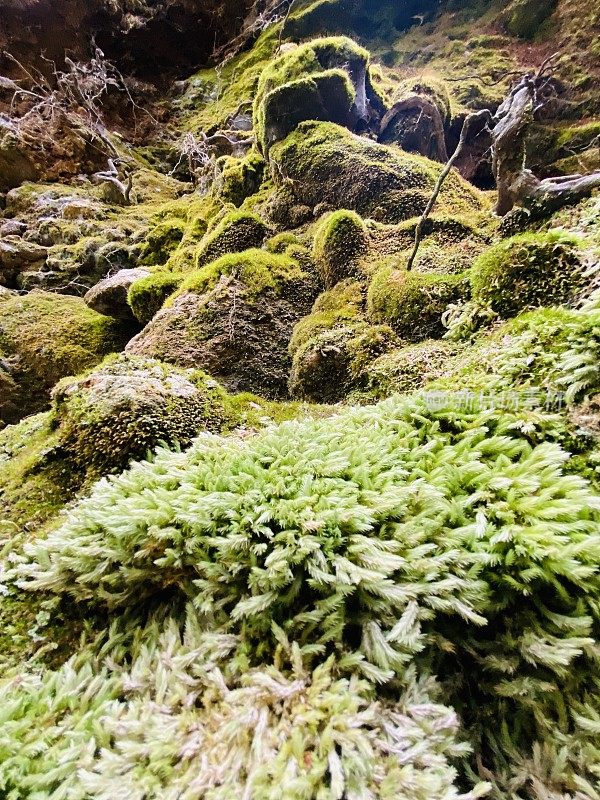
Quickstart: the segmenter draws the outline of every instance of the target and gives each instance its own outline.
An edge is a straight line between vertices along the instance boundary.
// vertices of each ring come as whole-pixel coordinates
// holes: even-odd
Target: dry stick
[[[413,249],[407,263],[407,271],[411,270],[414,264],[422,238],[423,228],[430,214],[442,188],[444,182],[456,162],[460,156],[465,146],[469,130],[474,122],[482,120],[489,121],[492,116],[489,110],[485,109],[468,115],[464,120],[458,144],[453,154],[447,162],[439,176],[434,187],[432,194],[415,229],[415,240]]]

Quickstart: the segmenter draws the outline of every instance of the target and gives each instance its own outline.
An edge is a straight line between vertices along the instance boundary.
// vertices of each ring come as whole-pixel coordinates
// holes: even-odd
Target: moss
[[[581,286],[583,280],[577,239],[557,232],[523,234],[503,241],[487,250],[475,261],[471,273],[472,292],[475,300],[488,305],[501,316],[510,317],[525,309],[567,303]]]
[[[511,35],[525,39],[533,39],[539,31],[541,24],[555,11],[557,4],[557,0],[513,0],[504,14],[504,18],[507,30]]]
[[[272,254],[260,249],[249,249],[239,253],[229,253],[208,264],[186,277],[175,296],[191,292],[198,294],[204,294],[214,287],[223,276],[244,284],[247,288],[247,297],[257,296],[269,290],[277,294],[286,283],[303,279],[303,273],[297,261],[285,255]]]
[[[440,338],[444,332],[442,316],[448,305],[465,297],[468,291],[468,281],[465,274],[453,275],[408,272],[387,267],[378,271],[373,278],[368,291],[368,312],[372,321],[390,324],[400,336],[408,341],[418,341],[429,338]]]
[[[263,178],[265,167],[265,163],[262,157],[256,151],[251,151],[245,158],[236,158],[232,156],[225,156],[216,161],[220,172],[218,194],[227,202],[231,202],[237,207],[241,206],[245,199],[256,192],[260,188]]]
[[[346,326],[351,322],[360,320],[364,304],[364,290],[362,284],[357,281],[349,279],[338,283],[331,289],[323,293],[317,298],[310,314],[299,321],[294,328],[289,347],[292,356],[311,339],[323,332],[339,326]]]
[[[140,252],[140,263],[147,266],[160,265],[164,265],[172,252],[176,248],[183,238],[185,232],[186,226],[183,220],[176,218],[171,218],[163,221],[154,226],[147,235],[143,246]]]
[[[251,248],[260,246],[268,234],[268,229],[265,223],[256,215],[246,211],[236,211],[226,215],[216,226],[213,230],[209,231],[200,244],[196,256],[196,266],[200,267],[226,254],[238,253]]]
[[[265,69],[260,78],[254,103],[254,124],[259,144],[265,154],[274,142],[284,138],[303,120],[314,119],[334,120],[343,124],[350,121],[349,114],[356,95],[355,85],[365,74],[369,61],[369,53],[347,37],[331,37],[310,41],[274,59]]]
[[[301,244],[300,240],[296,235],[291,232],[286,231],[275,235],[268,240],[265,244],[265,248],[268,252],[280,254],[285,252],[287,247],[290,245],[297,245]]]
[[[136,319],[143,325],[147,324],[162,307],[167,298],[177,290],[185,278],[185,274],[161,270],[154,273],[133,283],[129,289],[127,301]]]
[[[61,377],[79,372],[96,364],[108,353],[121,349],[131,334],[127,328],[113,319],[101,315],[89,309],[81,298],[36,291],[24,296],[12,296],[0,301],[0,351],[6,358],[16,360],[11,375],[18,388],[16,397],[2,398],[0,416],[7,421],[14,421],[29,413],[43,409],[48,401],[48,391]]]
[[[366,226],[359,215],[351,211],[339,210],[326,218],[316,232],[314,243],[314,258],[327,289],[344,279],[353,276],[359,273],[360,260],[366,255],[368,248],[368,238]]]
[[[326,122],[302,122],[292,134],[271,149],[271,161],[278,166],[274,180],[282,192],[292,192],[293,202],[313,208],[325,202],[335,209],[344,208],[358,212],[362,217],[372,217],[383,221],[396,222],[421,214],[426,204],[441,169],[440,165],[416,154],[408,154],[395,147],[381,145],[353,134],[338,125]],[[466,215],[483,208],[484,204],[481,194],[453,171],[445,183],[438,201],[438,213],[448,215]]]

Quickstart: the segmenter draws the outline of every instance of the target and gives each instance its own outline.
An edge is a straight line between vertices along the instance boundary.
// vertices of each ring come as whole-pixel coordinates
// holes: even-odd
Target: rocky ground
[[[488,123],[472,127],[429,215],[419,223],[469,114],[496,110],[524,74],[540,75],[515,159],[539,178],[593,174],[600,169],[600,10],[579,0],[410,0],[297,0],[293,2],[63,2],[0,0],[0,679],[0,798],[276,800],[472,800],[483,795],[514,800],[599,800],[598,652],[600,592],[600,197],[593,187],[567,202],[520,204],[498,216],[494,132]],[[409,270],[417,225],[423,238]]]

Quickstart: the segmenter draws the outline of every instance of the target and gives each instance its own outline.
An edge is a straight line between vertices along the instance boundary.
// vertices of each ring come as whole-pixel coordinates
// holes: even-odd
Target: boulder
[[[23,239],[17,235],[8,235],[0,238],[0,283],[14,288],[17,276],[21,271],[39,269],[45,264],[47,256],[47,249],[40,245]]]
[[[133,283],[150,275],[150,271],[140,268],[123,269],[99,282],[84,295],[84,301],[88,307],[101,314],[118,319],[131,319],[132,312],[128,302],[128,292]]]

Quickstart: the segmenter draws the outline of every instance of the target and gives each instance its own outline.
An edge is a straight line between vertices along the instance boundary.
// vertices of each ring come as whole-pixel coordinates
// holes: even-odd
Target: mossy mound
[[[141,324],[146,325],[162,307],[169,296],[177,290],[185,278],[185,274],[161,270],[153,273],[146,277],[136,281],[130,286],[127,296],[127,301],[130,308],[135,317]]]
[[[289,390],[292,397],[322,403],[334,403],[345,399],[349,393],[361,380],[363,371],[369,363],[398,345],[398,341],[392,329],[386,325],[369,325],[363,321],[335,325],[332,329],[315,330],[310,338],[302,344],[298,344],[295,351],[289,381]]]
[[[408,272],[390,267],[383,267],[374,276],[368,290],[368,312],[371,319],[376,322],[389,324],[403,339],[413,342],[431,338],[440,338],[445,332],[442,317],[449,304],[458,302],[468,296],[469,289],[468,276],[464,274],[441,274]]]
[[[512,317],[524,309],[568,303],[584,283],[578,239],[552,230],[548,233],[532,233],[519,235],[501,242],[487,250],[475,261],[471,273],[472,294],[475,300],[488,305],[502,317]]]
[[[149,266],[165,264],[171,254],[180,243],[184,235],[186,228],[184,220],[176,218],[168,218],[154,226],[148,233],[145,241],[139,252],[140,263]]]
[[[228,253],[239,253],[247,249],[259,247],[268,234],[268,229],[265,223],[255,214],[245,211],[235,211],[225,215],[212,230],[208,232],[202,241],[196,253],[196,266],[200,267]]]
[[[224,156],[217,160],[218,175],[216,190],[224,202],[231,203],[237,207],[241,206],[245,199],[255,193],[261,185],[266,165],[264,160],[259,153],[252,151],[244,158],[238,158],[231,156]]]
[[[320,288],[316,274],[305,270],[298,261],[287,256],[254,249],[238,254],[228,254],[190,274],[176,293],[146,327],[127,347],[128,352],[167,361],[186,368],[200,368],[216,378],[230,391],[250,391],[271,398],[285,397],[290,361],[288,346],[294,324],[309,311]]]
[[[346,326],[351,322],[357,322],[361,320],[364,307],[364,298],[365,290],[363,284],[355,280],[349,279],[338,283],[331,289],[321,293],[315,302],[310,314],[299,321],[295,326],[290,344],[290,352],[293,357],[296,351],[317,334],[332,329],[337,326]]]
[[[254,104],[254,124],[259,144],[265,155],[274,143],[283,139],[296,128],[299,123],[306,120],[327,120],[351,127],[360,119],[368,116],[366,103],[368,91],[367,69],[370,57],[368,52],[347,37],[332,37],[310,41],[274,59],[265,69],[260,79]]]
[[[327,202],[333,209],[350,209],[364,216],[395,223],[422,214],[440,171],[440,165],[416,154],[408,154],[392,146],[381,145],[353,134],[344,128],[329,122],[303,122],[287,139],[273,146],[270,156],[275,182],[289,196],[283,198],[290,208],[293,202],[312,208]],[[483,201],[478,191],[453,171],[444,184],[438,203],[439,213],[467,216],[483,207]]]
[[[6,372],[15,389],[0,398],[0,418],[7,422],[14,422],[26,415],[43,409],[49,402],[49,391],[61,377],[78,373],[95,365],[107,354],[122,349],[131,334],[127,326],[113,319],[103,316],[88,308],[81,298],[36,291],[24,296],[4,296],[0,298],[0,355]]]
[[[368,251],[368,236],[366,226],[359,215],[351,211],[340,210],[330,215],[322,222],[315,235],[313,255],[326,288],[331,288],[340,281],[359,274],[359,263]]]
[[[58,431],[58,445],[73,464],[76,473],[91,478],[124,469],[130,460],[144,458],[160,444],[185,446],[203,430],[217,432],[232,424],[233,415],[228,407],[226,393],[216,382],[198,371],[184,371],[158,361],[126,355],[108,359],[99,367],[79,378],[65,378],[53,390],[52,424]]]
[[[511,35],[525,39],[533,39],[539,31],[541,25],[551,16],[558,4],[558,0],[513,0],[503,14],[503,18],[506,28]]]

